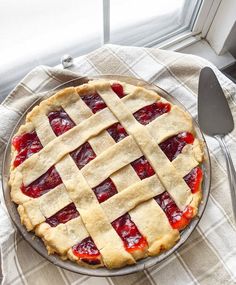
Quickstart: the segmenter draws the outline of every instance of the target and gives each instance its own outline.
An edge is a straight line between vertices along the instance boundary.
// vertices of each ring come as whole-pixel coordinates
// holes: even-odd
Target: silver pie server
[[[231,193],[232,207],[233,209],[234,219],[236,222],[236,173],[229,150],[226,144],[224,139],[225,135],[230,133],[234,128],[234,123],[231,111],[225,96],[216,76],[212,69],[208,67],[206,67],[201,70],[200,74],[198,90],[198,120],[201,130],[206,134],[215,138],[219,143],[224,154],[226,161],[228,175],[229,185]]]

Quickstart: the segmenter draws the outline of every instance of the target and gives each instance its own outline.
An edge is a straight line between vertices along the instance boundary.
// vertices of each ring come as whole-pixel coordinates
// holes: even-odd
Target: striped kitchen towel
[[[1,193],[0,216],[1,272],[3,284],[42,284],[59,285],[64,284],[104,285],[159,284],[163,285],[172,284],[199,284],[210,285],[222,284],[227,285],[236,283],[236,228],[233,219],[229,189],[224,159],[218,144],[214,139],[206,137],[210,153],[212,165],[212,183],[210,195],[206,210],[198,226],[188,240],[177,252],[161,263],[138,273],[120,277],[104,278],[84,276],[66,271],[51,264],[32,249],[22,237],[12,224],[7,213]],[[0,154],[2,160],[5,147],[9,137],[17,121],[24,111],[45,91],[51,90],[60,84],[81,75],[118,74],[140,78],[157,85],[164,89],[179,100],[188,110],[195,119],[197,115],[197,93],[199,74],[202,67],[211,66],[216,72],[230,105],[234,118],[236,118],[236,86],[212,65],[207,61],[195,56],[157,49],[118,46],[114,45],[107,45],[84,56],[74,59],[74,65],[68,71],[58,67],[52,68],[40,66],[31,71],[16,87],[0,106]],[[225,138],[232,154],[233,159],[236,165],[236,129]]]

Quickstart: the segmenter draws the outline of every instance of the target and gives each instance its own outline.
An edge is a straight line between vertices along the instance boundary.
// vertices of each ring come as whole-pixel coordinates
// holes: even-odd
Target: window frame
[[[190,22],[188,26],[183,26],[170,33],[155,40],[146,43],[143,47],[158,47],[164,49],[175,50],[179,50],[195,43],[202,39],[207,39],[210,44],[214,50],[217,54],[221,54],[226,51],[225,46],[225,42],[231,31],[231,27],[224,29],[224,40],[222,40],[222,34],[218,35],[219,34],[212,29],[218,20],[216,16],[224,0],[201,0],[197,5],[194,13]],[[102,45],[110,43],[110,0],[103,0],[103,30]],[[228,7],[233,4],[227,3]],[[187,6],[187,2],[185,5]]]
[[[217,21],[216,13],[220,11],[220,5],[226,2],[222,0],[202,0],[196,18],[192,20],[189,30],[179,31],[173,34],[167,39],[162,38],[162,40],[151,42],[145,46],[155,47],[175,51],[181,51],[186,52],[187,47],[192,47],[205,38],[215,50],[215,52],[219,54],[225,52],[225,45],[229,35],[232,37],[230,26],[224,29],[224,39],[222,39],[222,34],[220,35],[211,28],[217,25]],[[103,29],[103,36],[99,46],[98,42],[96,47],[90,42],[84,45],[86,48],[78,52],[78,46],[72,46],[69,53],[76,57],[84,54],[88,52],[88,45],[92,50],[104,44],[109,43],[110,37],[110,0],[103,0],[103,23],[102,21]],[[2,78],[2,82],[1,86],[2,94],[8,94],[22,76],[35,66],[35,63],[30,62],[21,67],[20,71],[15,72],[15,66],[8,66],[7,72],[5,71]],[[216,57],[214,62],[216,65],[219,60],[222,68],[222,57],[225,57],[225,65],[228,65],[236,61],[227,51],[224,55],[220,55],[218,60]],[[59,54],[55,57],[51,58],[44,57],[44,64],[55,66],[60,61],[60,57],[64,54]],[[202,53],[198,50],[196,54],[204,57],[210,60],[212,60],[211,56],[207,57],[205,56],[207,52]],[[232,2],[227,3],[229,11],[232,4]],[[210,53],[214,53],[213,49]],[[188,53],[192,53],[192,49],[191,51]]]
[[[209,29],[206,36],[207,41],[208,41],[218,55],[221,55],[228,51],[230,48],[234,48],[236,51],[236,44],[235,40],[236,32],[236,1],[220,1],[219,6]]]
[[[233,7],[236,4],[232,2],[228,2],[221,0],[202,0],[201,6],[199,10],[198,14],[192,27],[190,31],[182,33],[175,37],[173,37],[168,40],[156,45],[156,47],[177,51],[196,43],[201,40],[206,40],[210,46],[217,56],[222,56],[226,55],[229,56],[228,47],[228,43],[234,36],[232,33],[233,25],[236,20],[236,16]],[[227,18],[228,22],[227,25],[222,25],[222,21],[223,16],[222,7],[224,8],[224,12],[227,11]],[[220,29],[215,27],[221,27]]]
[[[194,22],[192,24],[191,29],[180,34],[175,37],[170,38],[170,39],[159,44],[155,46],[164,49],[168,49],[176,51],[186,47],[199,41],[202,39],[206,38],[208,32],[211,26],[220,4],[223,0],[202,0],[199,10]]]
[[[204,4],[204,8],[205,10],[205,6],[209,6],[209,3],[205,4],[204,2],[212,2],[215,0],[200,0],[196,5],[195,10],[190,21],[191,22],[186,25],[180,26],[179,28],[172,32],[160,37],[160,38],[154,40],[146,41],[148,42],[142,46],[147,47],[155,47],[167,41],[171,41],[175,39],[180,35],[180,41],[182,37],[182,34],[189,35],[190,31],[192,36],[193,32],[193,28],[195,24],[196,19],[198,18],[198,14],[199,12],[202,8],[202,4]],[[110,17],[110,0],[103,0],[103,25],[102,29],[103,29],[102,41],[101,45],[106,44],[113,43],[111,42],[110,41],[110,22],[111,24]],[[183,10],[186,10],[188,6],[188,2],[185,2],[185,5],[182,12],[184,14]]]

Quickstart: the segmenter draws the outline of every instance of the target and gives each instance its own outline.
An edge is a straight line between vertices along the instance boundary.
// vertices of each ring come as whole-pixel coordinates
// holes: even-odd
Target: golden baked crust
[[[60,91],[34,108],[27,116],[25,125],[21,126],[16,136],[35,130],[43,148],[15,168],[12,164],[18,152],[12,146],[12,162],[9,182],[12,201],[19,205],[18,210],[22,222],[26,227],[28,231],[33,231],[43,239],[49,254],[58,253],[63,260],[68,258],[84,266],[94,267],[105,266],[110,269],[122,267],[129,264],[134,264],[137,259],[155,255],[174,246],[180,236],[178,230],[172,228],[165,213],[153,198],[166,190],[180,210],[185,210],[187,206],[192,205],[193,215],[197,215],[197,209],[201,199],[201,188],[197,193],[193,194],[183,178],[195,167],[203,161],[203,153],[201,144],[196,137],[193,144],[187,144],[179,155],[171,163],[159,146],[165,140],[181,132],[189,132],[194,133],[191,117],[183,110],[171,104],[171,111],[162,115],[145,126],[140,124],[134,117],[133,113],[146,106],[158,102],[168,102],[153,91],[119,82],[127,94],[124,98],[120,99],[111,88],[112,81],[96,80],[75,88],[71,87]],[[143,249],[127,252],[121,239],[110,223],[128,212],[128,213],[142,235],[146,238],[148,246]],[[26,195],[21,191],[21,185],[28,185],[40,177],[53,165],[59,174],[63,183],[38,198],[33,198]],[[100,252],[100,264],[89,265],[73,253],[72,247],[90,235]],[[56,136],[51,127],[47,115],[51,111],[59,110],[62,108],[77,125],[60,136]],[[81,146],[88,141],[97,157],[79,170],[69,153]],[[73,201],[80,216],[51,228],[46,220]],[[118,193],[100,204],[92,189],[109,177],[117,188]],[[144,155],[157,174],[141,180],[129,164]],[[90,109],[83,101],[80,96],[90,94],[95,91],[99,94],[108,107],[95,114]],[[122,124],[129,136],[116,143],[105,129],[118,122]]]

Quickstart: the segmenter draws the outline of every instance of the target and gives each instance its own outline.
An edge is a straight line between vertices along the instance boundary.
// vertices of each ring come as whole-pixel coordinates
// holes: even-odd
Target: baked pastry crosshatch
[[[94,268],[105,266],[110,269],[123,267],[143,258],[156,255],[173,247],[180,238],[180,231],[184,229],[196,215],[202,196],[201,184],[203,175],[201,167],[203,160],[203,151],[202,144],[195,136],[192,119],[187,112],[166,100],[151,90],[114,80],[93,80],[86,84],[61,90],[28,113],[25,124],[21,126],[12,141],[12,159],[9,183],[11,190],[11,198],[17,204],[21,221],[29,231],[34,231],[44,242],[49,254],[57,253],[62,259],[69,259],[83,266]]]

